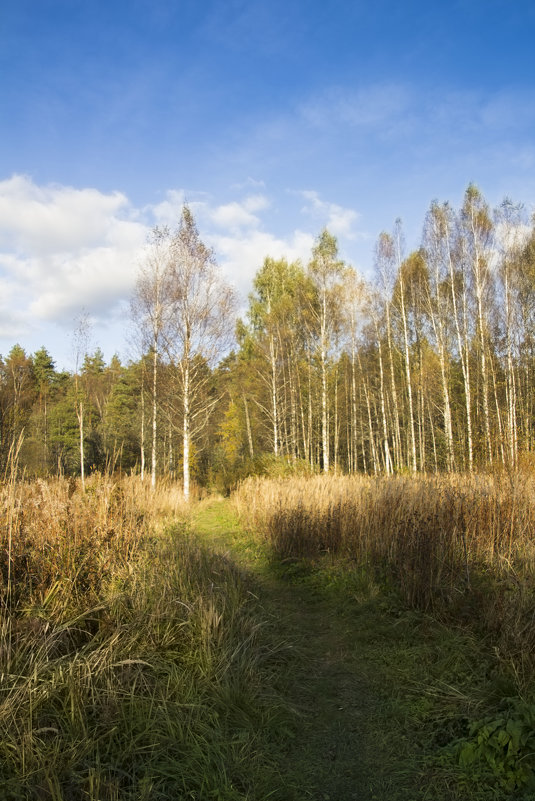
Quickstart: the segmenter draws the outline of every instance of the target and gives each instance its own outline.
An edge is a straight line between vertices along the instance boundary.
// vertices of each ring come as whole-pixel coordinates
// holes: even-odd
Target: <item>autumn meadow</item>
[[[534,314],[535,232],[521,208],[508,201],[492,212],[477,188],[469,185],[461,209],[431,203],[419,249],[406,255],[401,222],[377,239],[374,281],[367,282],[339,258],[336,238],[325,228],[317,238],[308,265],[267,258],[254,279],[246,313],[235,324],[236,297],[219,273],[213,252],[204,245],[187,205],[176,230],[153,229],[130,307],[137,357],[125,365],[91,348],[91,321],[80,317],[73,335],[77,369],[61,373],[45,348],[30,356],[17,344],[0,363],[0,628],[0,784],[5,799],[51,799],[55,801],[194,798],[226,801],[304,798],[300,785],[311,766],[299,749],[308,718],[287,678],[299,665],[298,633],[274,613],[277,592],[302,616],[309,606],[323,632],[333,620],[349,621],[339,640],[349,650],[352,634],[368,632],[361,666],[380,715],[369,730],[369,781],[381,798],[422,799],[431,780],[438,798],[506,798],[535,792]],[[325,692],[336,698],[337,685],[326,676]]]

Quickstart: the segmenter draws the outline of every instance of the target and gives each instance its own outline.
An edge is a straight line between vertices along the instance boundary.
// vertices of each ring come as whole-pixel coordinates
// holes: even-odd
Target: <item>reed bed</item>
[[[535,673],[535,476],[531,473],[513,475],[461,475],[426,477],[366,477],[322,476],[281,480],[273,479],[246,479],[235,494],[235,504],[245,526],[263,533],[278,559],[315,558],[327,554],[367,568],[398,591],[407,605],[475,623],[495,637],[495,646],[527,681]]]
[[[154,492],[134,478],[93,476],[83,489],[78,481],[63,478],[30,483],[8,479],[0,488],[0,796],[7,801],[107,801],[182,798],[217,798],[226,801],[256,797],[251,789],[259,775],[270,781],[270,762],[263,754],[260,732],[267,732],[278,711],[258,667],[262,654],[256,643],[258,624],[247,588],[238,569],[225,558],[206,551],[190,534],[179,487],[162,483]]]
[[[94,475],[86,483],[85,492],[76,479],[58,478],[31,482],[8,480],[0,488],[0,604],[15,609],[24,604],[51,602],[50,593],[53,588],[55,597],[68,595],[72,604],[79,595],[82,604],[86,606],[90,597],[97,597],[103,579],[134,561],[138,552],[155,525],[180,513],[185,508],[179,487],[163,483],[152,492],[150,486],[134,477],[125,477],[118,480],[108,476]]]

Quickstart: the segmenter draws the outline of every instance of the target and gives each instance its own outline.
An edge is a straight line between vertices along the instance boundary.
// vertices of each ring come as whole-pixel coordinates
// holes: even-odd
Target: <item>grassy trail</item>
[[[264,548],[241,531],[228,502],[222,501],[202,505],[194,521],[194,529],[208,546],[224,552],[249,576],[251,590],[258,599],[260,617],[266,621],[263,636],[282,653],[272,680],[287,703],[293,707],[298,721],[294,737],[278,759],[281,787],[274,788],[277,797],[339,801],[413,801],[418,798],[451,799],[458,797],[442,782],[436,783],[425,758],[441,744],[440,737],[451,739],[453,726],[459,715],[457,692],[443,680],[463,682],[467,644],[459,650],[459,634],[445,632],[428,620],[392,611],[378,594],[350,589],[316,584],[304,575],[298,575],[273,564]],[[444,716],[442,733],[429,719],[433,706],[433,681],[443,694],[451,691],[450,716]]]

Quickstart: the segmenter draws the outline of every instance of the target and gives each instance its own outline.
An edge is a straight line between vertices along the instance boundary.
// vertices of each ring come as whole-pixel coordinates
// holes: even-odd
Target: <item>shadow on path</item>
[[[364,605],[346,615],[331,601],[312,588],[283,578],[273,567],[255,544],[241,532],[227,502],[214,502],[201,507],[194,520],[194,531],[202,537],[203,544],[224,553],[251,578],[251,591],[257,596],[266,625],[264,636],[286,650],[284,674],[273,676],[274,683],[288,704],[294,709],[299,722],[295,737],[281,757],[280,774],[289,799],[317,799],[321,801],[395,801],[412,801],[415,797],[413,777],[400,775],[399,762],[391,752],[393,743],[386,746],[380,722],[385,719],[385,700],[377,673],[377,652],[370,661],[370,648],[381,634],[381,621],[376,608]],[[277,788],[277,797],[284,797],[281,788]]]

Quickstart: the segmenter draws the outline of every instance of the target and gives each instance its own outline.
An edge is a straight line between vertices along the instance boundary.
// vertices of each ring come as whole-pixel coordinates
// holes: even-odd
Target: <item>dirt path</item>
[[[305,584],[289,580],[276,574],[254,544],[243,536],[226,501],[203,506],[194,522],[194,528],[210,546],[225,552],[250,575],[265,619],[271,624],[271,636],[279,642],[284,642],[289,650],[289,664],[284,676],[276,677],[277,685],[284,697],[296,710],[301,722],[300,730],[284,757],[279,770],[290,799],[312,799],[320,801],[395,801],[411,801],[416,797],[414,779],[400,769],[400,752],[396,747],[396,721],[391,720],[396,701],[386,699],[384,682],[388,680],[388,670],[381,672],[384,655],[385,625],[391,627],[391,621],[382,620],[375,606],[355,604],[348,615],[323,595]]]
[[[302,730],[289,756],[291,767],[289,779],[295,781],[295,774],[301,778],[302,786],[310,798],[349,801],[353,799],[372,799],[378,778],[370,761],[368,727],[374,712],[374,698],[364,671],[357,637],[335,613],[300,587],[264,581],[262,598],[266,613],[271,614],[278,630],[296,649],[285,691],[302,716]]]

